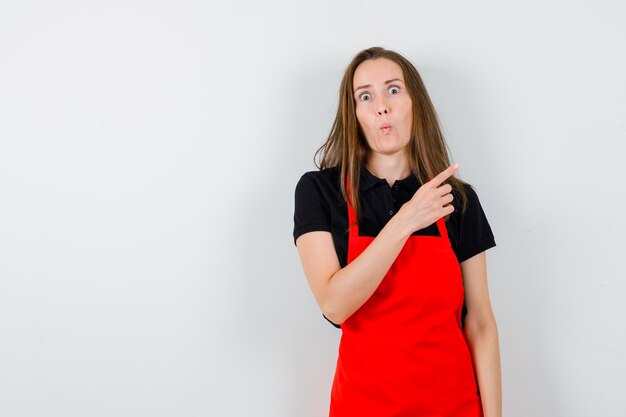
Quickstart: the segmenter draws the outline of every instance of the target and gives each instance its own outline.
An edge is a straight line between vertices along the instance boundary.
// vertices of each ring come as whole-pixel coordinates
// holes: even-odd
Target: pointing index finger
[[[449,177],[455,173],[459,165],[459,163],[454,163],[456,164],[450,166],[433,178],[430,182],[434,187],[437,187],[444,181]]]

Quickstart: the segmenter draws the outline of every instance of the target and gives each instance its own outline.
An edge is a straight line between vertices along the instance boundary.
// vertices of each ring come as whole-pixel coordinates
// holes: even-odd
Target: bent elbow
[[[328,318],[324,313],[323,316],[330,324],[337,328],[341,328],[341,323],[336,323]]]
[[[345,320],[345,318],[341,315],[336,312],[333,308],[330,308],[327,304],[323,310],[323,313],[324,317],[336,327],[339,327]]]

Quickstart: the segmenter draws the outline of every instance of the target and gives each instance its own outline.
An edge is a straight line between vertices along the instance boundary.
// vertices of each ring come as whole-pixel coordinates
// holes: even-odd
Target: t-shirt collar
[[[387,185],[387,179],[382,179],[377,177],[368,170],[363,163],[361,166],[361,174],[360,183],[359,187],[360,191],[364,191],[378,184],[383,185]],[[420,184],[416,176],[412,173],[407,177],[397,181],[398,183],[408,187],[410,191],[415,192],[419,188]]]

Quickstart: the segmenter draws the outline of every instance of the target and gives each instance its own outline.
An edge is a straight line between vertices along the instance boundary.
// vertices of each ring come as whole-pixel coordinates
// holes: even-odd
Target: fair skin
[[[366,167],[375,175],[380,178],[385,178],[391,186],[397,180],[405,178],[411,174],[406,149],[410,141],[412,121],[412,101],[405,87],[403,73],[400,66],[394,62],[386,59],[366,60],[358,66],[354,75],[354,96],[356,104],[356,115],[370,149],[366,163]],[[391,125],[389,129],[380,129],[383,124]]]
[[[320,308],[331,321],[340,324],[362,306],[375,291],[413,231],[426,227],[453,211],[451,185],[440,185],[459,169],[456,165],[448,168],[420,187],[411,200],[404,204],[360,255],[345,267],[340,268],[331,233],[323,231],[308,232],[298,237],[296,243],[307,281]],[[353,81],[357,118],[369,147],[366,168],[379,178],[385,178],[391,187],[396,180],[407,178],[411,173],[407,152],[412,124],[412,102],[405,86],[402,68],[393,61],[382,58],[363,62],[356,69]],[[498,333],[489,298],[485,251],[459,264],[462,271],[467,311],[463,331],[471,352],[477,377],[485,417],[501,417],[501,384]],[[391,128],[381,129],[382,124],[388,124]]]

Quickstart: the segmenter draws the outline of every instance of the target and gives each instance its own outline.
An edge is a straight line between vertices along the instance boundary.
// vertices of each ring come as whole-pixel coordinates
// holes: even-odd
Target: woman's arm
[[[378,235],[357,258],[343,268],[340,267],[331,234],[325,231],[308,232],[298,237],[296,244],[307,280],[317,302],[325,316],[334,323],[341,324],[365,303],[374,292],[395,260],[411,233],[399,211],[396,215],[389,220]]]
[[[318,231],[306,233],[297,238],[296,243],[306,277],[317,302],[326,317],[332,322],[340,324],[362,306],[374,292],[397,257],[408,238],[414,230],[419,230],[430,225],[440,218],[454,211],[454,206],[450,203],[453,199],[451,192],[452,188],[450,184],[441,185],[444,180],[455,173],[459,164],[454,164],[420,187],[409,201],[403,205],[362,253],[345,267],[341,269],[335,252],[331,234],[325,231]]]
[[[486,252],[484,251],[460,263],[462,272],[467,312],[464,322],[463,331],[471,352],[480,392],[483,409],[485,417],[502,417],[502,403],[501,370],[498,332],[496,322],[491,306],[487,280]]]

